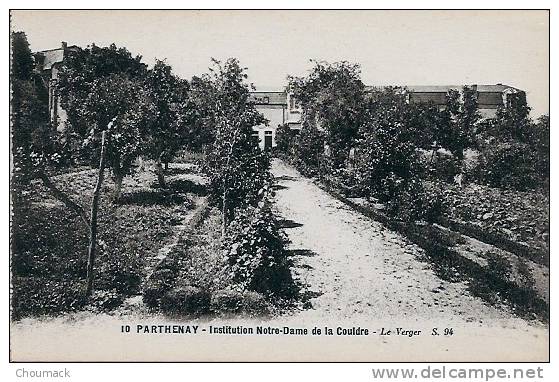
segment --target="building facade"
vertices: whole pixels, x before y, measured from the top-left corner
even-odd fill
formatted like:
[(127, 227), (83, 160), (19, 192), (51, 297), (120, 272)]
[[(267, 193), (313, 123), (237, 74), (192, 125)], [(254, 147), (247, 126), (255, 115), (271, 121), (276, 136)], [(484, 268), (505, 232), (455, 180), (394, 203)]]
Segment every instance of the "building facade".
[[(288, 93), (284, 91), (253, 91), (250, 96), (256, 107), (269, 121), (268, 125), (260, 125), (253, 128), (255, 137), (259, 138), (259, 146), (263, 149), (269, 149), (276, 146), (276, 131), (279, 126), (286, 124), (291, 128), (297, 130), (301, 129), (301, 110), (295, 99)], [(495, 117), (497, 109), (508, 104), (508, 95), (523, 91), (508, 85), (498, 84), (494, 85), (469, 85), (476, 93), (480, 115), (484, 118), (491, 118)], [(446, 104), (446, 96), (451, 89), (462, 93), (464, 85), (445, 85), (441, 86), (410, 86), (400, 87), (408, 103), (424, 103), (431, 102), (442, 109)], [(367, 86), (366, 91), (371, 93), (382, 90), (384, 87), (374, 86)]]
[(33, 54), (35, 62), (35, 71), (41, 75), (43, 82), (48, 90), (48, 105), (51, 124), (56, 127), (57, 131), (63, 131), (67, 117), (66, 111), (60, 105), (59, 98), (56, 92), (56, 83), (58, 79), (58, 73), (64, 59), (69, 51), (77, 49), (77, 46), (68, 46), (66, 42), (62, 42), (60, 48), (53, 49), (37, 52)]
[(283, 91), (253, 91), (250, 95), (250, 100), (254, 103), (257, 110), (262, 113), (268, 121), (268, 125), (258, 125), (253, 128), (253, 135), (258, 138), (260, 148), (266, 150), (276, 146), (276, 131), (279, 126), (287, 125), (292, 129), (297, 130), (301, 128), (301, 109), (293, 97), (289, 94)]
[[(276, 146), (276, 131), (279, 126), (286, 125), (295, 130), (301, 130), (301, 115), (302, 111), (296, 100), (290, 93), (280, 90), (259, 91), (251, 91), (250, 98), (256, 108), (268, 120), (267, 124), (260, 125), (253, 128), (254, 137), (258, 139), (260, 148), (264, 150), (270, 149)], [(60, 106), (59, 97), (55, 90), (59, 70), (68, 52), (78, 48), (74, 46), (69, 46), (63, 41), (61, 47), (34, 53), (35, 69), (42, 77), (49, 94), (49, 112), (52, 125), (56, 127), (57, 131), (63, 131), (67, 117), (65, 110)], [(476, 92), (479, 110), (483, 118), (490, 118), (494, 117), (498, 108), (508, 104), (507, 99), (508, 95), (523, 91), (507, 85), (497, 84), (495, 85), (470, 85)], [(432, 102), (441, 108), (445, 106), (446, 96), (451, 89), (462, 93), (463, 85), (447, 85), (443, 86), (406, 86), (401, 88), (409, 103), (421, 103)], [(383, 87), (367, 86), (365, 90), (371, 93), (382, 89)]]

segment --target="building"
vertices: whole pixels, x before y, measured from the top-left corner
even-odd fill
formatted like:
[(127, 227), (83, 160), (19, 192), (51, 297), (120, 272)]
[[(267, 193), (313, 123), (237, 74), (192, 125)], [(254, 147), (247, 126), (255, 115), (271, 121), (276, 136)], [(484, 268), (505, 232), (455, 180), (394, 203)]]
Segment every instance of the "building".
[[(279, 126), (287, 125), (292, 129), (297, 130), (301, 129), (301, 109), (295, 98), (285, 91), (265, 91), (259, 90), (251, 92), (250, 97), (256, 108), (269, 121), (267, 125), (260, 125), (253, 128), (254, 136), (258, 138), (259, 146), (263, 149), (269, 149), (276, 146), (276, 131)], [(40, 73), (48, 90), (49, 98), (49, 110), (51, 122), (58, 130), (63, 132), (67, 115), (60, 105), (55, 85), (58, 78), (59, 69), (69, 51), (76, 50), (77, 46), (69, 46), (63, 41), (60, 48), (42, 51), (34, 53), (36, 71)], [(475, 89), (480, 113), (485, 118), (493, 118), (498, 108), (508, 104), (507, 99), (509, 94), (518, 93), (523, 91), (507, 85), (498, 84), (494, 85), (470, 85)], [(447, 93), (451, 90), (463, 91), (463, 85), (446, 85), (442, 86), (406, 86), (401, 88), (406, 97), (407, 102), (414, 103), (421, 103), (432, 102), (441, 108), (445, 105)], [(383, 87), (367, 86), (365, 90), (371, 93)]]
[(58, 95), (55, 90), (58, 77), (58, 73), (64, 59), (69, 51), (76, 50), (77, 46), (67, 46), (67, 42), (62, 42), (60, 48), (40, 51), (33, 54), (35, 62), (35, 69), (41, 76), (45, 85), (48, 90), (48, 103), (50, 120), (53, 126), (56, 126), (57, 131), (63, 131), (67, 117), (66, 111), (60, 106)]
[(277, 128), (283, 125), (287, 125), (292, 129), (297, 130), (301, 128), (301, 109), (294, 98), (284, 91), (253, 91), (250, 95), (250, 100), (254, 103), (257, 110), (263, 114), (265, 118), (269, 121), (267, 125), (260, 125), (253, 128), (254, 136), (258, 137), (259, 145), (262, 149), (270, 149), (276, 146), (275, 137)]
[[(295, 99), (288, 93), (284, 91), (253, 91), (250, 96), (256, 107), (269, 121), (268, 125), (261, 125), (254, 127), (254, 135), (259, 137), (259, 144), (262, 149), (268, 149), (276, 146), (275, 137), (277, 127), (286, 124), (297, 130), (301, 128), (301, 110)], [(468, 85), (476, 91), (479, 111), (483, 118), (493, 118), (498, 108), (508, 104), (507, 98), (509, 94), (519, 93), (524, 91), (507, 85), (497, 84), (495, 85)], [(440, 108), (444, 108), (447, 94), (451, 89), (462, 93), (464, 85), (445, 85), (441, 86), (410, 86), (400, 87), (408, 103), (424, 103), (431, 102)], [(384, 87), (374, 86), (366, 86), (366, 91), (370, 93), (380, 90)]]

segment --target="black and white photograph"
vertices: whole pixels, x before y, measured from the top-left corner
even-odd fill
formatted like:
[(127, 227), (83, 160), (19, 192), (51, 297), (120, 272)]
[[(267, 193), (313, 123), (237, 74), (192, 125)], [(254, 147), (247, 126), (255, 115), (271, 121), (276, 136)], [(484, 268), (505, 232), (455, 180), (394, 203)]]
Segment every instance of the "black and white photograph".
[(550, 362), (550, 10), (9, 10), (10, 140), (10, 239), (9, 250), (10, 294), (10, 362)]

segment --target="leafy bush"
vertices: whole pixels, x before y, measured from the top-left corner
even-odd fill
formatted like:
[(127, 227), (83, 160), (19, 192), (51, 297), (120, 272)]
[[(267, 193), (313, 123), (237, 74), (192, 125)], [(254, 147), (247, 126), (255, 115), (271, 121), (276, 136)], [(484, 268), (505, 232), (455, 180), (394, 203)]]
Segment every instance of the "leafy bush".
[(121, 305), (124, 300), (123, 295), (119, 293), (116, 289), (110, 290), (98, 290), (94, 291), (90, 299), (89, 303), (99, 311), (109, 311), (116, 308)]
[(507, 142), (496, 142), (486, 145), (482, 153), (478, 167), (475, 171), (481, 182), (490, 186), (494, 187), (524, 191), (536, 188), (541, 184), (541, 180), (535, 168), (537, 161), (535, 153), (529, 145), (515, 141)]
[(166, 258), (163, 262), (161, 262), (144, 284), (142, 290), (143, 302), (148, 306), (154, 308), (159, 307), (161, 298), (174, 286), (175, 280), (179, 274), (179, 270), (175, 261)]
[(279, 126), (276, 130), (276, 145), (275, 150), (281, 153), (287, 154), (291, 154), (295, 141), (297, 135), (297, 131), (293, 130), (286, 124)]
[(143, 268), (143, 264), (141, 260), (131, 254), (123, 253), (116, 251), (110, 251), (105, 250), (99, 254), (98, 267), (96, 274), (95, 284), (98, 289), (109, 290), (113, 289), (123, 294), (130, 295), (135, 294), (140, 285), (144, 275)]
[(160, 304), (161, 309), (166, 312), (180, 314), (201, 314), (209, 312), (210, 300), (210, 294), (201, 288), (195, 286), (187, 285), (173, 288), (166, 293), (161, 297)]
[(251, 291), (246, 291), (240, 292), (235, 290), (227, 289), (225, 290), (219, 290), (212, 294), (210, 305), (211, 311), (215, 313), (243, 313), (256, 316), (264, 315), (269, 313), (269, 307), (263, 295), (257, 292)]
[(16, 320), (29, 315), (36, 315), (53, 314), (65, 311), (75, 311), (84, 307), (87, 302), (85, 298), (85, 283), (73, 280), (67, 280), (49, 279), (41, 277), (12, 277), (13, 288), (12, 295), (12, 317)]
[(394, 174), (390, 174), (389, 176), (382, 180), (382, 188), (379, 194), (380, 200), (385, 202), (387, 212), (392, 215), (403, 221), (412, 221), (423, 220), (432, 223), (437, 221), (446, 210), (443, 195), (438, 187), (425, 188), (421, 180), (416, 177), (405, 179), (399, 177)]
[(462, 169), (462, 161), (450, 154), (438, 152), (433, 155), (431, 151), (422, 156), (421, 161), (421, 165), (424, 175), (432, 179), (439, 180), (449, 183), (453, 183), (455, 176), (461, 173)]
[(294, 161), (297, 168), (304, 176), (314, 176), (319, 175), (321, 164), (324, 160), (323, 154), (325, 138), (323, 133), (316, 128), (304, 127), (296, 138), (294, 146)]
[(278, 224), (269, 207), (263, 201), (259, 207), (250, 207), (239, 212), (228, 228), (223, 244), (226, 259), (231, 269), (233, 280), (242, 291), (246, 289), (269, 294), (279, 294), (284, 295), (289, 293), (292, 286), (292, 279), (284, 249), (286, 239), (280, 231)]

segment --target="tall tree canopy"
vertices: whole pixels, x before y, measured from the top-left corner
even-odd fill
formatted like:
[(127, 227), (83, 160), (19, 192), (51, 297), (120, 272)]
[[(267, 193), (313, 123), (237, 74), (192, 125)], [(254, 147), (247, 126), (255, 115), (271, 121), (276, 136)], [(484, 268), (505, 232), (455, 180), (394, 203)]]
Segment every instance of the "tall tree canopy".
[(331, 64), (326, 62), (311, 61), (315, 64), (309, 74), (303, 77), (288, 77), (288, 89), (300, 104), (303, 111), (302, 121), (304, 130), (307, 126), (324, 130), (326, 144), (331, 147), (330, 153), (331, 165), (334, 169), (342, 166), (349, 153), (349, 149), (356, 138), (364, 117), (365, 97), (365, 88), (360, 78), (360, 66), (343, 61)]
[(153, 68), (147, 72), (144, 82), (145, 87), (155, 109), (155, 117), (150, 124), (145, 125), (143, 151), (147, 158), (155, 160), (157, 173), (160, 186), (165, 187), (164, 173), (161, 162), (168, 162), (180, 148), (187, 145), (192, 136), (192, 127), (195, 115), (194, 105), (189, 98), (189, 86), (188, 82), (179, 78), (172, 74), (172, 68), (163, 61), (157, 60)]
[(223, 234), (229, 221), (234, 217), (235, 209), (258, 202), (260, 189), (268, 182), (269, 159), (265, 153), (261, 152), (252, 136), (253, 127), (267, 122), (263, 115), (257, 111), (249, 96), (250, 87), (246, 82), (247, 77), (246, 69), (241, 67), (236, 59), (229, 59), (224, 63), (214, 60), (209, 74), (203, 76), (202, 80), (206, 82), (207, 93), (206, 103), (215, 119), (215, 137), (207, 156), (206, 168), (210, 176), (210, 188), (215, 200), (221, 205), (223, 212)]

